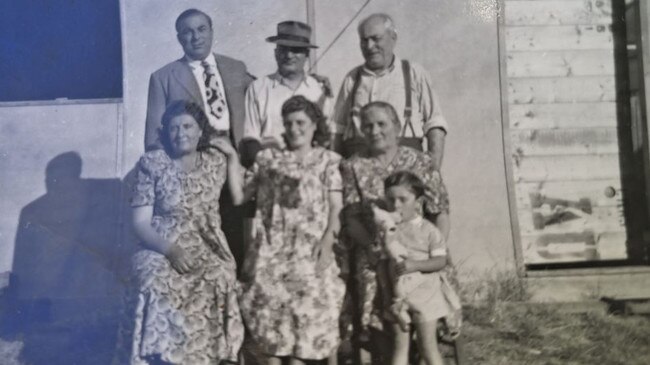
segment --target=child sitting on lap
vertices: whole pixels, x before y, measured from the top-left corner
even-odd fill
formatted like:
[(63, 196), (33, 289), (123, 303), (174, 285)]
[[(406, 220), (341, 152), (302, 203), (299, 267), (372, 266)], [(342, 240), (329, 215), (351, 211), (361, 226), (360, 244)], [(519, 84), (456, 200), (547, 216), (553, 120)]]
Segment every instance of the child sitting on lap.
[(426, 364), (443, 364), (442, 357), (438, 349), (436, 332), (438, 319), (453, 315), (460, 310), (460, 300), (450, 285), (444, 270), (448, 263), (447, 252), (442, 234), (435, 225), (422, 217), (422, 202), (425, 192), (425, 186), (417, 176), (407, 171), (400, 171), (389, 176), (384, 183), (386, 202), (394, 212), (390, 213), (374, 206), (373, 211), (376, 223), (379, 229), (386, 253), (389, 257), (389, 272), (391, 277), (393, 292), (393, 303), (390, 310), (397, 322), (393, 328), (394, 342), (393, 365), (407, 365), (410, 342), (410, 326), (414, 326), (420, 355)]

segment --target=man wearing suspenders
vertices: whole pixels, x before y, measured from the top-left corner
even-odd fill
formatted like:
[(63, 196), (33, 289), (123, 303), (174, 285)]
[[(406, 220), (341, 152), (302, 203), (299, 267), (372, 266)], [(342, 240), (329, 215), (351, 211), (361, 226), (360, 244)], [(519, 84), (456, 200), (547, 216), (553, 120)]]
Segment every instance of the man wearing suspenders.
[(334, 149), (346, 158), (364, 148), (364, 142), (360, 127), (358, 112), (364, 105), (372, 101), (384, 101), (393, 105), (397, 111), (402, 113), (401, 124), (401, 144), (421, 150), (426, 144), (426, 150), (432, 154), (436, 170), (441, 168), (447, 124), (441, 112), (439, 103), (428, 74), (419, 64), (405, 60), (401, 60), (393, 53), (397, 38), (394, 22), (388, 14), (377, 13), (369, 16), (360, 22), (358, 29), (361, 50), (365, 60), (364, 64), (356, 67), (348, 73), (343, 82), (336, 102), (334, 116), (335, 128)]

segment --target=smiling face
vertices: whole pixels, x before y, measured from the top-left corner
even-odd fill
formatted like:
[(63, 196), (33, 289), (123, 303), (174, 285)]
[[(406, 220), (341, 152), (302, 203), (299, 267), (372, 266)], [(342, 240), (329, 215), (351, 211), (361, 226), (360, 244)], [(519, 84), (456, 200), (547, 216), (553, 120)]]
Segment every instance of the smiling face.
[(185, 155), (196, 151), (202, 131), (199, 125), (193, 117), (187, 114), (183, 114), (171, 118), (168, 125), (167, 130), (170, 146), (174, 155), (179, 156)]
[(303, 47), (293, 47), (278, 45), (275, 50), (275, 57), (278, 68), (281, 75), (300, 73), (304, 72), (304, 66), (306, 62), (309, 50)]
[(360, 46), (362, 54), (365, 60), (365, 66), (372, 70), (381, 70), (389, 67), (394, 57), (394, 50), (397, 38), (395, 32), (387, 29), (385, 20), (379, 17), (369, 19), (359, 27)]
[(361, 119), (361, 130), (365, 137), (368, 145), (371, 151), (386, 151), (393, 147), (397, 146), (398, 136), (398, 129), (395, 123), (384, 109), (376, 107), (373, 107), (364, 112)]
[(298, 111), (287, 114), (283, 119), (283, 123), (285, 130), (285, 135), (286, 141), (290, 149), (294, 150), (306, 147), (311, 146), (313, 138), (317, 128), (316, 123), (303, 111)]
[(207, 17), (201, 14), (193, 14), (183, 19), (178, 23), (177, 34), (177, 38), (183, 48), (185, 54), (190, 58), (194, 60), (203, 60), (210, 54), (213, 40), (213, 30)]

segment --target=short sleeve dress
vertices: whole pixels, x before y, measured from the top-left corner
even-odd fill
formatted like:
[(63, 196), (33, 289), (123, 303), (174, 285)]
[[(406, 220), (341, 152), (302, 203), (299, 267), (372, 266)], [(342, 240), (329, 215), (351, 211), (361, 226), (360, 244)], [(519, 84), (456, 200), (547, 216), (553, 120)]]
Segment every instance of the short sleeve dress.
[[(384, 186), (383, 181), (392, 173), (398, 171), (409, 171), (414, 173), (424, 182), (427, 189), (424, 204), (424, 215), (432, 215), (449, 211), (449, 201), (447, 192), (439, 172), (434, 170), (434, 164), (432, 159), (429, 155), (408, 147), (400, 146), (392, 161), (388, 165), (384, 165), (378, 159), (364, 154), (358, 154), (342, 162), (340, 166), (343, 184), (343, 192), (344, 208), (357, 214), (370, 232), (375, 232), (371, 211), (368, 206), (369, 203), (383, 201), (384, 197)], [(369, 242), (357, 243), (355, 257), (350, 259), (355, 265), (355, 277), (358, 302), (351, 304), (356, 306), (361, 316), (362, 335), (370, 327), (383, 330), (383, 314), (386, 309), (385, 296), (381, 295), (376, 276), (376, 266), (382, 254), (380, 246)], [(352, 243), (348, 242), (348, 248), (351, 249)], [(348, 312), (352, 309), (345, 307)]]
[(174, 270), (164, 256), (151, 250), (141, 250), (133, 256), (134, 277), (137, 283), (131, 306), (135, 320), (127, 336), (130, 340), (130, 358), (122, 363), (147, 364), (152, 360), (178, 364), (216, 364), (223, 360), (236, 361), (243, 339), (244, 329), (237, 301), (238, 285), (235, 274), (235, 261), (220, 226), (219, 199), (220, 192), (226, 178), (226, 157), (215, 151), (201, 152), (196, 169), (189, 172), (180, 171), (163, 149), (145, 153), (138, 163), (136, 181), (131, 205), (135, 207), (151, 205), (154, 210), (152, 226), (163, 238), (182, 247), (197, 267), (196, 272), (180, 275)]
[(266, 149), (258, 154), (256, 162), (248, 173), (247, 189), (255, 189), (257, 200), (257, 211), (254, 220), (254, 239), (246, 254), (242, 272), (242, 291), (240, 305), (247, 328), (262, 352), (272, 356), (290, 356), (305, 359), (323, 359), (329, 357), (339, 343), (338, 323), (344, 292), (344, 283), (339, 277), (339, 269), (335, 262), (321, 272), (316, 271), (316, 262), (312, 257), (312, 251), (321, 238), (327, 226), (329, 213), (329, 192), (342, 190), (339, 169), (340, 155), (316, 146), (302, 159), (298, 159), (294, 153), (288, 150)]

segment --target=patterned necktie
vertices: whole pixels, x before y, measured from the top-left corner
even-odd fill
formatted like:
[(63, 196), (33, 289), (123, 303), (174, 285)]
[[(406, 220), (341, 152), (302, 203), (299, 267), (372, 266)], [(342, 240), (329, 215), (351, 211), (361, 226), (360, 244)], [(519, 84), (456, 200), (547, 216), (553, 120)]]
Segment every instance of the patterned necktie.
[(215, 67), (211, 66), (206, 60), (200, 62), (204, 69), (204, 73), (203, 75), (205, 86), (207, 104), (210, 106), (210, 113), (218, 119), (221, 119), (226, 109), (225, 99), (220, 92), (219, 84), (217, 80)]

